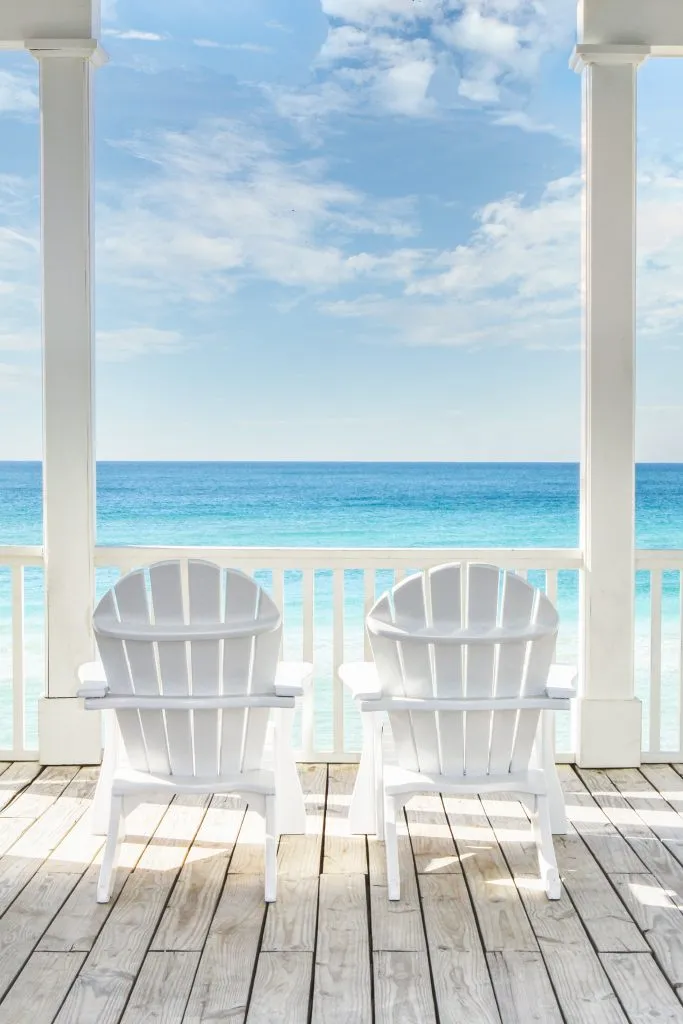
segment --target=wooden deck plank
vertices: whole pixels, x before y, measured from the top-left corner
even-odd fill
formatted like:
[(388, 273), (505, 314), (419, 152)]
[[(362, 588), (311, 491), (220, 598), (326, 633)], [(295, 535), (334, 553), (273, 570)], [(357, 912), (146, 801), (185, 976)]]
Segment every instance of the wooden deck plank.
[(152, 950), (192, 951), (202, 949), (223, 885), (229, 862), (245, 813), (245, 805), (239, 798), (228, 796), (214, 796), (189, 851), (151, 946)]
[(145, 850), (136, 868), (129, 876), (57, 1018), (57, 1024), (79, 1024), (89, 1019), (102, 1024), (118, 1021), (139, 971), (181, 865), (204, 815), (206, 800), (187, 796), (174, 801), (165, 813), (153, 839)]
[(69, 953), (35, 952), (28, 961), (21, 974), (0, 1005), (0, 1024), (47, 1024), (52, 1021), (75, 978), (85, 958), (86, 953)]
[(386, 860), (384, 843), (373, 837), (368, 837), (369, 873), (371, 914), (371, 930), (372, 948), (376, 951), (392, 951), (421, 952), (427, 950), (422, 919), (419, 894), (412, 851), (403, 814), (401, 814), (397, 824), (401, 889), (401, 898), (397, 901), (389, 901), (386, 880)]
[(326, 808), (324, 838), (323, 873), (361, 874), (367, 872), (366, 836), (350, 835), (348, 827), (348, 814), (351, 796), (357, 772), (357, 765), (328, 765), (328, 786)]
[[(618, 1001), (592, 944), (604, 943), (609, 948), (647, 948), (641, 935), (608, 881), (576, 833), (554, 838), (565, 883), (569, 872), (572, 884), (564, 886), (560, 901), (548, 901), (539, 877), (535, 844), (529, 841), (528, 820), (520, 803), (508, 796), (495, 799), (483, 799), (483, 804), (514, 877), (565, 1018), (569, 1022), (617, 1023), (623, 1020)], [(563, 860), (560, 851), (570, 849), (570, 855)], [(581, 896), (578, 902), (573, 898), (577, 892)], [(581, 888), (586, 885), (586, 898)]]
[[(107, 904), (97, 904), (96, 899), (96, 888), (102, 853), (101, 846), (92, 864), (88, 867), (71, 895), (54, 919), (37, 947), (42, 950), (59, 951), (77, 950), (87, 952), (91, 949), (100, 931), (113, 908), (130, 872), (138, 862), (167, 810), (167, 803), (153, 804), (146, 803), (139, 806), (130, 816), (127, 823), (127, 834), (122, 846), (118, 869), (116, 873), (111, 901)], [(102, 837), (91, 837), (95, 841), (103, 842)], [(87, 814), (82, 821), (87, 825)]]
[(4, 913), (40, 868), (43, 862), (62, 841), (76, 822), (89, 808), (96, 781), (96, 769), (82, 768), (68, 783), (63, 790), (36, 821), (27, 829), (0, 859), (0, 913)]
[(440, 795), (423, 794), (412, 798), (406, 806), (405, 811), (417, 874), (428, 873), (462, 873), (462, 869)]
[(374, 956), (375, 1004), (375, 1020), (377, 1024), (437, 1024), (430, 979), (428, 958), (426, 952), (406, 951), (379, 951)]
[(259, 956), (255, 979), (247, 1016), (247, 1024), (307, 1024), (310, 992), (310, 982), (312, 967), (312, 952), (262, 952)]
[[(36, 762), (26, 761), (28, 762), (15, 762), (2, 772), (0, 779), (0, 807), (5, 813), (7, 808), (20, 792), (32, 783), (41, 772), (41, 766)], [(24, 816), (19, 813), (19, 817)]]
[(36, 821), (57, 799), (79, 772), (78, 766), (54, 766), (46, 767), (38, 775), (39, 765), (29, 762), (24, 764), (17, 763), (19, 769), (11, 779), (9, 770), (0, 777), (0, 795), (6, 796), (14, 790), (16, 785), (21, 786), (3, 807), (0, 817), (29, 817)]
[(139, 806), (129, 817), (127, 823), (127, 834), (122, 846), (111, 899), (108, 904), (96, 903), (96, 891), (102, 853), (101, 849), (45, 932), (37, 948), (43, 951), (78, 951), (89, 952), (114, 906), (131, 870), (135, 867), (159, 824), (167, 808), (167, 804), (144, 804)]
[(563, 882), (562, 898), (556, 902), (548, 900), (540, 882), (536, 847), (531, 837), (528, 818), (519, 801), (503, 796), (493, 799), (484, 799), (483, 804), (514, 878), (534, 932), (543, 950), (545, 944), (561, 944), (590, 952), (592, 947), (588, 935), (599, 951), (649, 951), (645, 941), (606, 876), (576, 833), (554, 837), (554, 844)]
[(367, 881), (365, 874), (345, 875), (332, 872), (321, 876), (320, 883), (318, 933), (315, 964), (312, 1021), (327, 1024), (372, 1024), (371, 994), (371, 976), (368, 927)]
[(440, 1024), (470, 1024), (474, 1021), (484, 1024), (499, 1024), (500, 1019), (486, 961), (464, 879), (460, 874), (419, 875), (419, 879), (431, 967)]
[(319, 876), (321, 864), (326, 792), (327, 786), (327, 764), (303, 764), (298, 766), (306, 806), (307, 830), (306, 835), (283, 835), (280, 840), (278, 852), (278, 869), (280, 876), (290, 875), (297, 878)]
[(503, 1024), (564, 1024), (543, 960), (539, 952), (496, 951), (487, 954), (487, 960), (501, 1013)]
[[(618, 769), (607, 771), (609, 779), (638, 814), (643, 821), (662, 842), (674, 844), (680, 850), (683, 846), (683, 818), (660, 793), (656, 790), (642, 773), (636, 769)], [(676, 856), (676, 848), (671, 850)]]
[(636, 873), (646, 869), (619, 827), (619, 813), (614, 814), (609, 790), (617, 792), (603, 772), (587, 770), (574, 770), (568, 766), (560, 766), (560, 776), (566, 802), (567, 817), (603, 868), (608, 873)]
[(192, 988), (183, 1024), (212, 1024), (224, 1020), (236, 1024), (245, 1020), (248, 998), (265, 913), (263, 876), (259, 875), (229, 874), (213, 920)]
[(677, 986), (683, 985), (683, 914), (672, 898), (652, 875), (637, 874), (633, 875), (612, 875), (611, 879), (637, 925), (641, 929), (661, 968), (672, 985)]
[(668, 984), (650, 954), (615, 954), (601, 954), (602, 962), (622, 1002), (630, 1024), (683, 1024), (683, 1007)]
[(3, 916), (0, 928), (0, 996), (5, 993), (24, 963), (29, 957), (57, 912), (73, 890), (101, 843), (101, 838), (92, 836), (88, 816), (84, 815), (43, 863)]
[(149, 1019), (161, 1024), (263, 1024), (323, 1024), (470, 1024), (561, 1024), (683, 1024), (683, 843), (683, 777), (667, 765), (604, 773), (561, 769), (574, 831), (554, 841), (565, 882), (563, 899), (549, 902), (543, 893), (525, 811), (514, 797), (447, 798), (448, 818), (437, 798), (417, 799), (399, 824), (403, 898), (397, 904), (387, 901), (383, 842), (346, 833), (346, 807), (355, 768), (302, 766), (312, 834), (281, 839), (279, 901), (266, 909), (263, 899), (263, 824), (226, 798), (181, 800), (167, 808), (147, 804), (134, 813), (113, 902), (105, 908), (95, 902), (94, 889), (101, 839), (91, 835), (87, 814), (97, 769), (49, 773), (40, 791), (37, 776), (9, 806), (26, 814), (0, 814), (0, 909), (5, 902), (0, 934), (0, 1024), (140, 1024)]
[[(683, 867), (668, 848), (660, 840), (610, 780), (605, 772), (580, 771), (581, 783), (586, 785), (585, 797), (600, 805), (598, 809), (618, 831), (632, 853), (634, 864), (634, 871), (619, 870), (614, 858), (603, 858), (605, 851), (598, 850), (595, 855), (608, 874), (622, 874), (651, 873), (664, 888), (674, 893), (677, 900), (683, 901)], [(625, 858), (619, 858), (619, 863), (625, 862)]]
[(182, 1024), (184, 1014), (199, 958), (199, 952), (178, 951), (162, 952), (154, 951), (147, 954), (120, 1024), (142, 1024), (148, 1022), (155, 1024)]
[(537, 951), (538, 946), (506, 862), (478, 797), (445, 797), (444, 803), (465, 875), (486, 951)]

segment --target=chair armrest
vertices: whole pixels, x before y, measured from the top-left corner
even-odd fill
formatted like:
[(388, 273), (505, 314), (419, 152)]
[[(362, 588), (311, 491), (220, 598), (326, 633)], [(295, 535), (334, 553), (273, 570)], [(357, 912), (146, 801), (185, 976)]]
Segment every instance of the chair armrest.
[(295, 697), (302, 696), (306, 687), (313, 682), (313, 664), (305, 662), (280, 662), (277, 667), (275, 682), (275, 692), (277, 696), (291, 696)]
[(553, 698), (572, 698), (576, 696), (576, 684), (578, 676), (578, 671), (576, 667), (571, 665), (556, 664), (551, 666), (549, 673), (546, 691), (547, 696)]
[(374, 662), (343, 663), (339, 669), (339, 675), (343, 682), (349, 689), (354, 699), (361, 701), (376, 700), (382, 697), (381, 685)]
[(103, 666), (100, 661), (93, 661), (81, 665), (78, 670), (78, 677), (80, 685), (76, 695), (82, 698), (94, 698), (107, 696), (108, 690), (108, 686)]

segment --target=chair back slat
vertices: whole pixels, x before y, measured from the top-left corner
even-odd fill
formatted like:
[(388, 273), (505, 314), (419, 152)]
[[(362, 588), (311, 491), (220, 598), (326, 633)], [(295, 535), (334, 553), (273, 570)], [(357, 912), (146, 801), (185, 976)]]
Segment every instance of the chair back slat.
[[(464, 581), (460, 565), (444, 565), (433, 569), (428, 573), (432, 624), (435, 631), (458, 630), (462, 628), (462, 589)], [(461, 775), (464, 769), (464, 716), (459, 712), (441, 712), (436, 715), (439, 740), (439, 753), (441, 772), (448, 775)], [(456, 645), (433, 644), (432, 651), (435, 697), (463, 697), (463, 648)]]
[[(518, 576), (509, 572), (503, 575), (500, 622), (501, 628), (521, 631), (531, 623), (535, 597), (535, 591)], [(498, 649), (494, 694), (498, 697), (514, 697), (519, 695), (521, 682), (524, 677), (527, 643), (521, 641), (513, 643), (499, 644)], [(489, 761), (489, 770), (493, 775), (508, 772), (511, 763), (518, 716), (518, 711), (495, 711), (493, 717)]]
[[(151, 618), (145, 575), (141, 569), (121, 578), (114, 588), (120, 622), (133, 624), (150, 624)], [(125, 640), (125, 648), (130, 668), (133, 691), (141, 695), (156, 695), (160, 693), (160, 683), (154, 642), (149, 640)], [(131, 767), (168, 774), (170, 767), (166, 729), (163, 714), (158, 711), (139, 711), (139, 716), (147, 754), (146, 763), (131, 763)]]
[[(273, 695), (281, 638), (280, 616), (272, 601), (251, 578), (236, 570), (223, 570), (205, 561), (190, 560), (185, 577), (182, 563), (176, 560), (156, 564), (123, 577), (98, 605), (94, 618), (95, 632), (111, 694), (134, 693), (148, 697), (177, 696), (211, 697), (221, 695)], [(117, 711), (124, 742), (132, 767), (163, 774), (208, 777), (236, 774), (261, 766), (270, 709), (239, 707), (186, 710), (152, 708), (147, 711)], [(210, 637), (188, 638), (188, 626), (205, 625)], [(118, 638), (106, 635), (112, 620), (116, 621)], [(138, 632), (138, 639), (126, 638), (125, 625)], [(150, 627), (141, 639), (140, 626)]]
[[(407, 641), (400, 644), (400, 658), (403, 669), (403, 686), (405, 695), (411, 697), (430, 698), (434, 696), (432, 664), (429, 645)], [(416, 632), (429, 626), (423, 575), (410, 576), (397, 585), (393, 591), (394, 619), (405, 627), (408, 623)], [(438, 773), (440, 769), (439, 748), (437, 723), (433, 715), (414, 714), (409, 717), (414, 746), (421, 771)]]
[[(519, 576), (493, 566), (471, 564), (465, 570), (460, 565), (439, 566), (423, 576), (409, 577), (378, 601), (368, 614), (368, 632), (383, 695), (429, 698), (463, 697), (474, 701), (485, 698), (517, 699), (544, 694), (554, 653), (558, 622), (557, 612), (547, 597)], [(412, 711), (389, 711), (398, 762), (406, 768), (451, 776), (503, 775), (528, 769), (540, 712), (521, 706), (518, 710)]]
[[(189, 560), (188, 565), (188, 584), (190, 621), (196, 623), (214, 623), (221, 620), (221, 571), (219, 567), (200, 560)], [(219, 695), (221, 691), (221, 639), (195, 641), (190, 646), (190, 659), (192, 694), (202, 696)], [(194, 751), (196, 776), (211, 777), (219, 774), (219, 749), (220, 715), (216, 709), (194, 710)]]
[[(386, 693), (396, 696), (405, 696), (404, 678), (399, 644), (393, 640), (380, 636), (372, 636), (371, 640), (374, 662)], [(419, 770), (419, 765), (411, 724), (410, 715), (399, 714), (392, 717), (390, 713), (390, 718), (394, 743), (401, 764), (412, 770)], [(373, 613), (379, 621), (390, 624), (396, 620), (388, 592), (378, 600), (373, 609)]]
[[(467, 628), (486, 631), (496, 626), (499, 600), (500, 572), (494, 566), (480, 565), (468, 565), (466, 594)], [(495, 643), (466, 646), (464, 651), (466, 679), (465, 684), (465, 696), (472, 698), (493, 696), (496, 647)], [(467, 711), (465, 715), (465, 770), (468, 774), (481, 775), (487, 772), (492, 717), (493, 712)]]
[[(154, 564), (149, 570), (153, 613), (155, 625), (184, 626), (186, 619), (183, 596), (182, 567), (178, 560)], [(192, 712), (179, 710), (166, 710), (165, 717), (171, 774), (187, 776), (193, 773)], [(190, 689), (186, 641), (168, 641), (156, 644), (162, 694), (176, 696), (189, 695)]]

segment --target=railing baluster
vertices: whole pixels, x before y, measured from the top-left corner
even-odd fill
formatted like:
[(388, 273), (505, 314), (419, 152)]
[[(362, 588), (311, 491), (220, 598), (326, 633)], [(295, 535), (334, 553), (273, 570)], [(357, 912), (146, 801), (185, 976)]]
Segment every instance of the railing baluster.
[(280, 658), (283, 658), (284, 642), (285, 618), (284, 593), (284, 570), (280, 569), (272, 569), (272, 594), (273, 600), (280, 611), (282, 616), (282, 634), (280, 648)]
[(368, 634), (365, 625), (365, 620), (375, 601), (375, 570), (366, 568), (363, 573), (364, 581), (364, 612), (363, 625), (364, 647), (364, 657), (366, 661), (372, 661), (372, 652)]
[(558, 589), (558, 574), (557, 570), (546, 570), (545, 577), (545, 589), (546, 595), (553, 605), (556, 605)]
[(12, 745), (15, 751), (24, 751), (25, 741), (24, 706), (25, 700), (24, 633), (24, 567), (20, 565), (14, 565), (11, 570), (12, 588), (12, 670), (13, 734)]
[(662, 571), (654, 568), (650, 573), (651, 609), (650, 636), (650, 685), (649, 752), (658, 752), (661, 748), (661, 681), (662, 659)]
[(679, 728), (678, 747), (679, 755), (683, 755), (683, 569), (680, 569), (679, 574), (679, 660), (678, 683), (679, 717)]
[(345, 575), (343, 570), (333, 570), (333, 690), (332, 694), (333, 704), (332, 710), (333, 730), (333, 750), (337, 753), (344, 753), (344, 697), (343, 684), (338, 674), (338, 670), (344, 659), (344, 613)]
[[(302, 604), (303, 660), (314, 664), (315, 616), (314, 587), (315, 580), (314, 570), (308, 569), (303, 571), (302, 586)], [(312, 685), (304, 695), (302, 714), (302, 740), (304, 756), (307, 760), (313, 757), (315, 749), (314, 726), (315, 694)]]

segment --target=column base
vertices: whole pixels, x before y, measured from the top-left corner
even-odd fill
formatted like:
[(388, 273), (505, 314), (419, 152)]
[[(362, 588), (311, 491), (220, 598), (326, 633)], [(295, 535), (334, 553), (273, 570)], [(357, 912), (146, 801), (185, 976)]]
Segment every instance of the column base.
[(637, 699), (599, 699), (579, 698), (576, 702), (577, 747), (576, 760), (580, 768), (616, 768), (639, 767), (641, 763), (642, 719), (641, 701)]
[(42, 765), (79, 765), (100, 764), (102, 757), (102, 741), (101, 716), (99, 712), (86, 711), (81, 698), (41, 698), (38, 708), (39, 760)]

